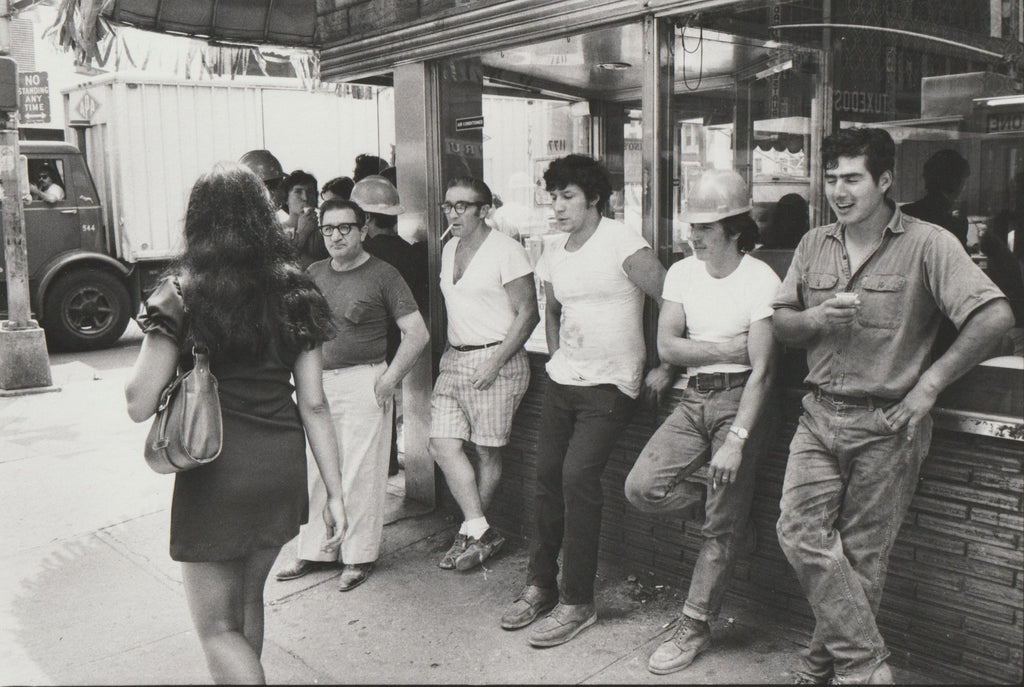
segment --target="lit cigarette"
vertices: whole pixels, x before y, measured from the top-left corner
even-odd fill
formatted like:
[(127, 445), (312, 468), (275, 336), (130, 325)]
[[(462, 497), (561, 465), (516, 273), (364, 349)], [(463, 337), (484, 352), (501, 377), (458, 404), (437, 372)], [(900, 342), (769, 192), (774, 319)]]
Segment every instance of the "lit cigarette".
[(443, 242), (448, 235), (451, 234), (452, 229), (450, 225), (441, 235), (439, 239), (439, 241)]

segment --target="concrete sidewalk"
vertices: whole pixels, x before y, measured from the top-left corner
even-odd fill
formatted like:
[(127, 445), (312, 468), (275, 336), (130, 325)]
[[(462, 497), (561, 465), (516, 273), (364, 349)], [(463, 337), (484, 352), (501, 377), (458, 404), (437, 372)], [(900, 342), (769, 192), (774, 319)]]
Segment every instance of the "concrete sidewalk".
[[(76, 361), (52, 368), (61, 392), (0, 399), (0, 505), (0, 684), (109, 684), (208, 683), (209, 675), (186, 608), (178, 565), (167, 557), (171, 477), (150, 473), (140, 453), (148, 425), (133, 425), (125, 415), (122, 389), (128, 368), (97, 370)], [(268, 581), (264, 663), (269, 681), (277, 683), (785, 683), (800, 648), (755, 609), (726, 607), (716, 625), (712, 648), (683, 673), (658, 677), (646, 671), (647, 656), (671, 630), (667, 625), (679, 614), (685, 590), (653, 587), (622, 570), (602, 569), (598, 582), (598, 624), (562, 647), (538, 650), (527, 645), (527, 631), (505, 632), (497, 620), (519, 590), (525, 577), (526, 543), (513, 538), (498, 557), (468, 574), (441, 570), (435, 565), (455, 534), (456, 521), (451, 513), (437, 512), (387, 525), (381, 558), (368, 582), (349, 593), (337, 592), (337, 570), (320, 571), (293, 582)], [(922, 675), (895, 670), (898, 681), (939, 683)], [(286, 564), (294, 553), (294, 542), (285, 548), (276, 566)]]

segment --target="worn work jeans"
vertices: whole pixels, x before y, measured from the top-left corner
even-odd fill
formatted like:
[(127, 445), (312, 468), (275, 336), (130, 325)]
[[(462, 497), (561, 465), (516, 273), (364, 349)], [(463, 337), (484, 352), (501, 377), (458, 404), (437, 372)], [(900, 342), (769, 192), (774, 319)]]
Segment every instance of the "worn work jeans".
[[(686, 509), (705, 500), (705, 487), (685, 480), (707, 462), (724, 443), (738, 408), (743, 387), (727, 390), (702, 392), (686, 388), (678, 406), (646, 444), (625, 482), (625, 493), (630, 503), (644, 512), (663, 513)], [(727, 587), (749, 514), (755, 482), (756, 463), (766, 444), (767, 438), (763, 428), (768, 423), (761, 421), (744, 444), (741, 462), (735, 483), (707, 490), (704, 521), (701, 531), (703, 541), (694, 569), (683, 614), (698, 620), (709, 621), (717, 617)]]
[(557, 588), (558, 552), (563, 548), (563, 561), (560, 600), (567, 605), (593, 603), (603, 500), (601, 477), (615, 443), (629, 421), (636, 402), (611, 385), (591, 387), (561, 385), (548, 379), (544, 397), (536, 463), (535, 515), (537, 532), (531, 546), (527, 584), (549, 589)]
[(803, 398), (803, 412), (790, 448), (781, 501), (781, 514), (777, 527), (780, 545), (795, 571), (817, 621), (804, 664), (805, 674), (820, 679), (832, 673), (851, 682), (862, 681), (890, 655), (874, 621), (884, 586), (890, 551), (916, 488), (920, 466), (931, 442), (932, 418), (925, 417), (909, 441), (905, 428), (895, 433), (886, 420), (883, 409), (834, 405), (811, 394)]

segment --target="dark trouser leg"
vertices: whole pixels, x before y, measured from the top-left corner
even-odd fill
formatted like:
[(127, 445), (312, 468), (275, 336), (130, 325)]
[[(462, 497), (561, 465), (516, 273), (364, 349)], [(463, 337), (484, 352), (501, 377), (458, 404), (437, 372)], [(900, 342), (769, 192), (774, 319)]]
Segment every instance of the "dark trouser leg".
[(538, 439), (536, 463), (536, 480), (534, 501), (535, 533), (532, 541), (527, 584), (549, 589), (556, 589), (558, 569), (557, 557), (563, 540), (565, 506), (562, 488), (562, 466), (567, 448), (575, 427), (575, 410), (571, 407), (570, 388), (558, 384), (548, 379), (542, 404), (541, 423)]
[(577, 416), (575, 430), (566, 451), (562, 471), (562, 479), (565, 507), (565, 531), (563, 543), (563, 567), (560, 593), (561, 601), (567, 604), (584, 604), (593, 602), (593, 587), (597, 568), (603, 498), (601, 477), (617, 439), (628, 423), (634, 406), (634, 401), (618, 390), (604, 387), (586, 388), (575, 389)]

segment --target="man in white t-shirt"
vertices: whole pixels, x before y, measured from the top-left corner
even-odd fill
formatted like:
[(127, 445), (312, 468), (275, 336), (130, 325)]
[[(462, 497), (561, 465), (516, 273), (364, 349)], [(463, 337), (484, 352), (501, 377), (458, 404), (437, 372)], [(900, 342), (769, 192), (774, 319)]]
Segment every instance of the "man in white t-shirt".
[[(449, 488), (465, 516), (454, 542), (438, 564), (443, 569), (471, 570), (501, 549), (505, 539), (486, 521), (485, 512), (499, 484), (502, 469), (501, 450), (509, 441), (513, 416), (527, 389), (530, 375), (528, 359), (523, 346), (540, 320), (531, 264), (521, 243), (489, 227), (485, 220), (493, 200), (489, 187), (480, 179), (465, 177), (450, 180), (441, 207), (449, 221), (453, 237), (442, 249), (440, 283), (448, 318), (448, 345), (440, 361), (440, 370), (431, 399), (430, 454), (444, 472)], [(476, 473), (466, 454), (464, 443), (473, 442), (479, 459)]]
[(644, 447), (625, 483), (626, 497), (640, 511), (659, 513), (684, 510), (705, 501), (705, 487), (686, 479), (702, 466), (708, 464), (703, 541), (692, 575), (688, 596), (674, 634), (651, 655), (648, 666), (652, 673), (665, 674), (684, 669), (706, 648), (710, 638), (709, 622), (717, 616), (737, 554), (746, 534), (750, 546), (753, 534), (748, 524), (757, 458), (766, 443), (767, 403), (774, 374), (775, 347), (772, 336), (772, 302), (781, 281), (767, 264), (745, 254), (755, 246), (758, 229), (750, 215), (750, 197), (743, 179), (734, 171), (708, 170), (692, 187), (682, 219), (690, 223), (693, 255), (673, 265), (666, 274), (658, 332), (658, 351), (663, 361), (688, 368), (689, 380), (679, 405)]

